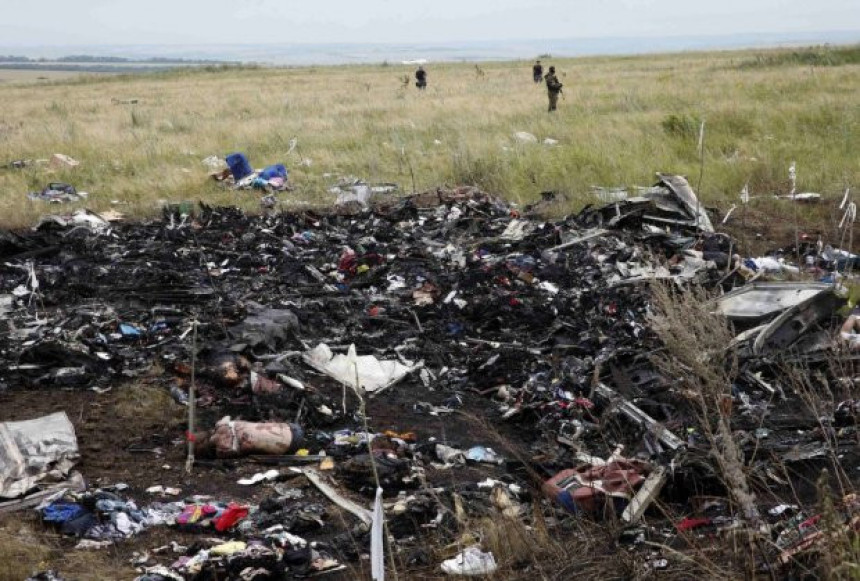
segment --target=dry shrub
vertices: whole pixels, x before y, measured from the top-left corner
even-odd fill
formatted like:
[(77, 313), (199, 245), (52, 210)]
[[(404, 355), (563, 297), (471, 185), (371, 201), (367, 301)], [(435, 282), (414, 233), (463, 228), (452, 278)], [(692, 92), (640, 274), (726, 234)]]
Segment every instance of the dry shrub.
[[(813, 369), (801, 364), (782, 364), (780, 374), (788, 388), (799, 397), (810, 417), (815, 418), (823, 447), (826, 451), (829, 468), (822, 469), (815, 484), (818, 500), (819, 528), (824, 532), (821, 541), (807, 553), (799, 555), (793, 566), (802, 568), (808, 563), (814, 563), (816, 574), (825, 579), (860, 579), (860, 537), (857, 532), (860, 522), (855, 522), (856, 513), (847, 514), (841, 499), (851, 499), (855, 493), (851, 473), (856, 467), (844, 464), (840, 451), (838, 433), (823, 419), (831, 417), (838, 401), (852, 398), (855, 393), (856, 362), (849, 357), (850, 353), (835, 351), (829, 359), (825, 369)], [(783, 474), (789, 471), (783, 466)], [(828, 377), (837, 379), (831, 382)], [(853, 504), (852, 500), (845, 504)]]
[(675, 378), (678, 386), (695, 407), (703, 434), (712, 446), (712, 453), (729, 492), (747, 520), (758, 523), (759, 517), (754, 498), (750, 491), (743, 460), (743, 454), (733, 436), (730, 423), (731, 405), (731, 385), (737, 373), (737, 359), (730, 347), (733, 337), (725, 318), (714, 311), (705, 290), (698, 288), (676, 293), (675, 288), (656, 282), (653, 286), (653, 328), (665, 345), (665, 349), (655, 356), (655, 365), (668, 377)]
[[(675, 378), (676, 385), (694, 405), (703, 434), (711, 444), (713, 456), (729, 494), (751, 526), (760, 522), (742, 453), (731, 432), (731, 386), (738, 373), (736, 353), (730, 347), (733, 337), (730, 327), (722, 316), (714, 312), (712, 298), (703, 289), (692, 289), (681, 292), (662, 283), (653, 286), (653, 326), (665, 345), (664, 351), (654, 357), (655, 363), (667, 377)], [(817, 547), (800, 555), (803, 562), (814, 563), (816, 578), (837, 579), (860, 579), (860, 546), (857, 535), (849, 532), (834, 503), (834, 497), (828, 473), (824, 471), (818, 484), (823, 540)], [(784, 364), (780, 371), (781, 382), (801, 399), (808, 413), (815, 418), (827, 417), (833, 411), (834, 399), (833, 388), (822, 371), (815, 371), (801, 365)], [(819, 423), (841, 496), (851, 491), (850, 479), (840, 462), (835, 435), (823, 423)], [(735, 558), (740, 557), (752, 564), (754, 552), (765, 555), (766, 539), (759, 538), (752, 529), (735, 539), (735, 546), (730, 548)], [(830, 365), (831, 376), (845, 375), (845, 361), (833, 360)], [(798, 560), (797, 566), (805, 568)]]
[(532, 560), (540, 547), (534, 534), (528, 530), (520, 520), (500, 516), (496, 518), (484, 518), (474, 523), (474, 528), (478, 531), (484, 547), (493, 553), (503, 566), (518, 563), (524, 563)]
[(860, 538), (853, 529), (857, 525), (851, 526), (852, 520), (846, 523), (839, 513), (829, 486), (827, 470), (823, 471), (818, 483), (821, 516), (820, 527), (824, 533), (824, 540), (817, 549), (818, 556), (817, 567), (822, 577), (827, 579), (854, 580), (860, 578)]
[(779, 369), (780, 378), (786, 388), (798, 396), (806, 410), (809, 418), (813, 418), (824, 443), (839, 493), (845, 495), (854, 492), (850, 471), (857, 469), (853, 466), (845, 466), (840, 458), (839, 435), (825, 419), (832, 417), (840, 401), (856, 399), (860, 376), (855, 354), (839, 346), (829, 353), (826, 363), (814, 368), (801, 362), (795, 363), (783, 363)]

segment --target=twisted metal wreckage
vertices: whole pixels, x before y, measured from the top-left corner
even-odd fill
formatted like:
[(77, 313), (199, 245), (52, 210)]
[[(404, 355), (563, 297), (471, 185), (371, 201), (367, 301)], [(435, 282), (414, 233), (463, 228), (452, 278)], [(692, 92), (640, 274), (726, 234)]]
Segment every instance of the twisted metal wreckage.
[[(27, 464), (28, 455), (51, 448), (16, 436), (14, 426), (0, 428), (0, 511), (37, 507), (46, 522), (94, 543), (116, 542), (154, 526), (230, 534), (232, 541), (140, 563), (141, 579), (286, 578), (340, 570), (370, 546), (371, 525), (385, 513), (389, 548), (414, 566), (438, 566), (422, 550), (429, 535), (442, 544), (459, 538), (465, 515), (504, 515), (529, 523), (535, 516), (523, 506), (545, 495), (556, 518), (619, 518), (626, 526), (620, 539), (635, 547), (646, 538), (683, 548), (683, 540), (748, 526), (765, 527), (772, 542), (757, 556), (761, 570), (785, 565), (826, 537), (809, 513), (817, 474), (836, 457), (849, 469), (856, 465), (855, 404), (836, 400), (842, 377), (833, 368), (832, 324), (845, 301), (835, 283), (768, 282), (736, 261), (732, 239), (715, 233), (710, 218), (683, 177), (662, 175), (657, 186), (552, 223), (473, 188), (434, 191), (364, 206), (365, 199), (324, 212), (269, 213), (253, 217), (231, 208), (200, 207), (195, 216), (167, 211), (161, 220), (110, 223), (89, 212), (43, 221), (32, 232), (0, 234), (0, 356), (5, 361), (0, 390), (110, 387), (146, 372), (156, 361), (166, 370), (162, 383), (184, 405), (193, 380), (199, 421), (208, 430), (195, 438), (199, 463), (231, 457), (276, 467), (247, 481), (271, 487), (271, 497), (260, 505), (185, 501), (136, 506), (132, 490), (87, 490), (64, 479), (76, 454), (74, 437), (57, 440), (57, 457)], [(722, 472), (695, 401), (653, 363), (664, 347), (653, 327), (652, 282), (664, 281), (681, 292), (695, 285), (726, 292), (708, 307), (740, 333), (722, 357), (735, 368), (733, 384), (722, 386), (727, 417), (755, 500), (756, 524), (741, 512)], [(444, 572), (491, 573), (506, 556), (482, 552), (478, 544), (443, 562)], [(809, 412), (801, 390), (786, 379), (782, 365), (799, 365), (829, 389), (824, 408)], [(856, 502), (848, 497), (840, 508), (846, 527), (854, 524)], [(342, 529), (331, 514), (338, 509), (353, 514), (352, 528)], [(384, 510), (368, 510), (380, 485)], [(672, 567), (668, 552), (652, 562), (653, 567)], [(684, 517), (667, 528), (667, 513)]]

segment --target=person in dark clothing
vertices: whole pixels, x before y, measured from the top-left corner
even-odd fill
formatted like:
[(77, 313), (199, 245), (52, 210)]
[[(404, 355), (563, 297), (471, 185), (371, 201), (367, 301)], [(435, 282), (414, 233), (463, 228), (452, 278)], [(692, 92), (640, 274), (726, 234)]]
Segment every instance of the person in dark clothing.
[(416, 82), (416, 87), (420, 90), (426, 89), (427, 83), (427, 75), (425, 71), (422, 66), (419, 66), (415, 74)]
[(533, 67), (533, 79), (536, 84), (538, 84), (542, 81), (543, 75), (543, 68), (540, 60), (537, 60)]
[(550, 66), (548, 72), (545, 77), (546, 86), (548, 91), (549, 105), (548, 111), (551, 112), (557, 110), (557, 103), (559, 94), (561, 94), (563, 85), (556, 76), (554, 66)]

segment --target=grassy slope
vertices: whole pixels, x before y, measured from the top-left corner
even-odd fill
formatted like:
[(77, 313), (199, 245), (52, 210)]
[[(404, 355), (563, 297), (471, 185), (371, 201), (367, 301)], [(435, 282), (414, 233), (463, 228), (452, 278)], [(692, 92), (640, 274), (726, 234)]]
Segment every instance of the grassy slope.
[[(342, 174), (395, 182), (411, 189), (410, 163), (419, 189), (450, 183), (474, 183), (519, 202), (535, 199), (541, 190), (554, 189), (570, 194), (573, 206), (582, 203), (590, 186), (649, 184), (655, 170), (688, 174), (695, 185), (698, 177), (697, 131), (700, 118), (706, 120), (706, 163), (701, 195), (707, 204), (728, 206), (748, 179), (753, 193), (786, 192), (788, 164), (797, 160), (800, 189), (838, 196), (846, 184), (860, 182), (860, 99), (860, 66), (851, 55), (835, 60), (795, 58), (790, 50), (555, 60), (567, 93), (556, 115), (547, 115), (545, 91), (530, 81), (530, 63), (481, 64), (485, 76), (479, 77), (472, 64), (441, 64), (428, 67), (430, 87), (423, 95), (400, 81), (412, 67), (384, 66), (186, 71), (152, 75), (93, 78), (23, 86), (0, 86), (0, 163), (19, 158), (45, 158), (56, 152), (69, 154), (83, 163), (75, 170), (50, 173), (44, 167), (19, 171), (0, 170), (0, 200), (3, 225), (26, 225), (49, 208), (26, 200), (25, 193), (52, 180), (65, 180), (92, 194), (87, 206), (102, 210), (118, 199), (139, 213), (151, 212), (158, 200), (204, 199), (257, 206), (254, 194), (222, 192), (208, 180), (201, 158), (244, 150), (256, 166), (285, 161), (298, 190), (289, 197), (304, 201), (327, 201), (325, 186)], [(517, 145), (511, 137), (515, 130), (560, 140), (559, 146)], [(300, 168), (297, 154), (286, 155), (290, 138), (298, 137), (300, 153), (314, 164)], [(138, 105), (113, 105), (111, 99), (141, 99)]]

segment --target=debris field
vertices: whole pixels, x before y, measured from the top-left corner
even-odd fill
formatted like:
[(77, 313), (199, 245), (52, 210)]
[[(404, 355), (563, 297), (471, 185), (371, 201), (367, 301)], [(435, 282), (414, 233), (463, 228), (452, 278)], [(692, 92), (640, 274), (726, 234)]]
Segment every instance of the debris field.
[[(255, 217), (228, 207), (170, 207), (159, 220), (114, 223), (88, 212), (45, 218), (31, 232), (0, 232), (0, 407), (0, 512), (36, 515), (42, 528), (60, 535), (68, 552), (118, 547), (139, 581), (224, 579), (361, 578), (435, 578), (451, 575), (535, 576), (541, 564), (490, 539), (487, 522), (506, 523), (528, 537), (544, 530), (559, 547), (586, 542), (577, 523), (612, 524), (611, 549), (634, 558), (643, 577), (692, 567), (681, 555), (722, 547), (746, 533), (755, 574), (779, 577), (814, 565), (816, 552), (834, 530), (854, 533), (860, 504), (847, 491), (857, 478), (853, 354), (836, 332), (845, 317), (846, 294), (820, 252), (800, 247), (826, 275), (803, 281), (782, 255), (773, 269), (740, 257), (733, 239), (717, 232), (683, 177), (664, 175), (639, 198), (620, 199), (553, 222), (541, 219), (537, 208), (517, 208), (474, 188), (442, 189), (404, 197), (358, 195), (326, 211), (265, 212)], [(167, 410), (159, 420), (117, 406), (126, 393), (158, 394)], [(834, 492), (834, 515), (824, 527), (819, 503), (822, 486)], [(690, 334), (667, 332), (666, 304), (674, 299), (683, 310), (675, 322)], [(700, 337), (681, 355), (671, 338)], [(575, 570), (562, 565), (547, 578), (568, 578)], [(61, 579), (63, 572), (42, 571), (32, 579)]]

